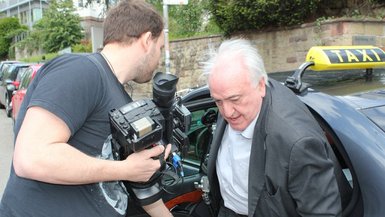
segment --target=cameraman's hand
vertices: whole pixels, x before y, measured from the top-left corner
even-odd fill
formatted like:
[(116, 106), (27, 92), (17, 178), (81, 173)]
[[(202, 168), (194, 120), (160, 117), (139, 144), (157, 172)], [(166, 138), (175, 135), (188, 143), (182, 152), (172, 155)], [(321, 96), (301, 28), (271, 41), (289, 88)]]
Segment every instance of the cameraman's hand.
[(159, 159), (152, 159), (160, 156), (164, 150), (165, 159), (167, 159), (172, 146), (169, 143), (166, 148), (162, 145), (155, 146), (150, 149), (146, 149), (137, 153), (133, 153), (127, 157), (128, 158), (122, 162), (126, 165), (124, 169), (125, 176), (124, 180), (135, 182), (144, 182), (148, 181), (155, 172), (160, 168), (161, 164)]
[(168, 160), (167, 159), (170, 153), (171, 149), (171, 144), (169, 144), (166, 146), (165, 153), (164, 152), (165, 156), (164, 154), (164, 160)]

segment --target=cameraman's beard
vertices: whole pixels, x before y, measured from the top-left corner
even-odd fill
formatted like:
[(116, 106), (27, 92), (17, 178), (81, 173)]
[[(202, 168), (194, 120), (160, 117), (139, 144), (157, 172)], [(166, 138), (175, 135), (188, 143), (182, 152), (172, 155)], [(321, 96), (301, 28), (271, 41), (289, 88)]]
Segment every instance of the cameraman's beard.
[(146, 83), (150, 81), (151, 81), (152, 78), (155, 70), (156, 70), (158, 65), (158, 61), (155, 60), (155, 57), (153, 53), (151, 51), (149, 54), (143, 57), (143, 58), (138, 65), (137, 70), (137, 77), (133, 80), (137, 83)]

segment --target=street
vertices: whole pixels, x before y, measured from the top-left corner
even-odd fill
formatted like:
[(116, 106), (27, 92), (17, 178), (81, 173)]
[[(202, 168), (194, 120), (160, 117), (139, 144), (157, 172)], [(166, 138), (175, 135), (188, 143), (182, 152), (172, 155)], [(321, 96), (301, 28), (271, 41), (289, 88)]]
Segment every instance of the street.
[(13, 149), (13, 126), (12, 119), (7, 117), (4, 109), (0, 109), (0, 198), (2, 197), (4, 189), (6, 185), (9, 175), (11, 164)]

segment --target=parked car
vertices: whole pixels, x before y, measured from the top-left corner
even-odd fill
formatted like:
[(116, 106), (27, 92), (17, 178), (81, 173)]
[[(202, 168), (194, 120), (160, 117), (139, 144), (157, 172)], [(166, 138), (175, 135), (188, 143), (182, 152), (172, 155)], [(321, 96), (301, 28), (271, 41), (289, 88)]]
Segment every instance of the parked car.
[[(6, 61), (1, 61), (0, 64), (0, 81), (1, 79), (1, 78), (4, 72), (7, 71), (9, 66), (13, 64), (20, 63), (19, 61), (13, 60), (8, 60)], [(1, 107), (1, 103), (0, 105)]]
[(4, 61), (1, 61), (0, 64), (0, 74), (4, 67), (5, 67), (12, 64), (16, 63), (20, 63), (20, 61), (12, 60), (8, 60)]
[(4, 106), (8, 117), (11, 117), (12, 111), (11, 104), (12, 94), (14, 90), (18, 87), (18, 83), (16, 82), (15, 81), (19, 72), (21, 72), (27, 68), (30, 64), (24, 63), (15, 63), (3, 68), (2, 74), (0, 76), (0, 105)]
[(18, 74), (18, 79), (17, 77), (16, 82), (19, 82), (18, 89), (13, 92), (12, 101), (12, 118), (15, 122), (17, 116), (20, 109), (21, 104), (27, 91), (28, 86), (35, 76), (35, 75), (39, 69), (40, 69), (43, 64), (33, 64), (24, 70), (24, 72)]
[[(367, 70), (367, 75), (371, 74), (372, 68), (385, 67), (385, 53), (379, 48), (368, 46), (346, 46), (342, 47), (314, 47), (309, 50), (305, 62), (290, 76), (281, 84), (288, 87), (288, 91), (293, 91), (298, 97), (309, 109), (322, 128), (337, 158), (339, 164), (344, 175), (338, 178), (338, 181), (348, 182), (350, 187), (342, 189), (343, 217), (383, 217), (385, 212), (385, 88), (366, 92), (343, 96), (332, 96), (312, 89), (302, 81), (302, 76), (310, 69), (314, 71), (335, 70), (351, 70), (360, 69)], [(209, 188), (203, 188), (206, 167), (205, 162), (215, 126), (217, 111), (216, 105), (210, 97), (209, 90), (206, 86), (189, 91), (182, 98), (183, 104), (191, 111), (192, 117), (191, 126), (188, 135), (190, 141), (188, 151), (183, 160), (185, 177), (180, 182), (167, 189), (163, 196), (166, 206), (177, 216), (193, 216), (197, 217), (210, 216), (210, 210), (202, 198), (202, 193), (207, 192)], [(138, 206), (131, 201), (127, 216), (146, 216)]]

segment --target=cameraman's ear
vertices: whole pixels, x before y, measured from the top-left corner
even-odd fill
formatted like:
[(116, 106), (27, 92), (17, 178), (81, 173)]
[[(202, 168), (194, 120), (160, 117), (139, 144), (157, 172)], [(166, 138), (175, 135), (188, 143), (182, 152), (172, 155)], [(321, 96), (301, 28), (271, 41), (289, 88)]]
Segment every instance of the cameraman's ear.
[(164, 159), (167, 160), (168, 157), (170, 153), (171, 148), (171, 144), (168, 144), (166, 147), (164, 154), (165, 153)]
[(142, 46), (145, 52), (147, 52), (149, 50), (150, 46), (153, 41), (152, 40), (152, 33), (150, 32), (146, 32), (142, 34), (140, 38), (139, 37)]

